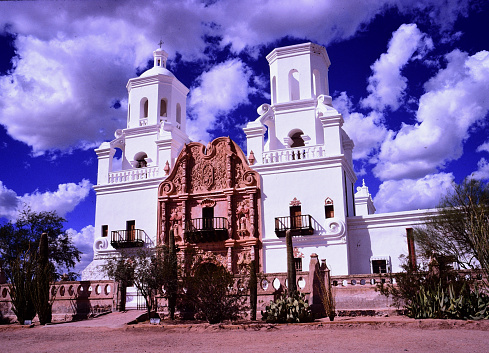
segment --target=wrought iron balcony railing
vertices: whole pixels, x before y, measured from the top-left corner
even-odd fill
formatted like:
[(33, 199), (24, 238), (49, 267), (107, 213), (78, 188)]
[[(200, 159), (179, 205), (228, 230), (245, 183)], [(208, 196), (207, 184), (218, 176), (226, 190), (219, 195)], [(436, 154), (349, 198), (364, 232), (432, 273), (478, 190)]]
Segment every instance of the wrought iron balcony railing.
[(298, 215), (300, 216), (277, 217), (275, 219), (275, 232), (278, 237), (285, 237), (286, 230), (290, 230), (293, 236), (302, 235), (311, 235), (314, 233), (314, 229), (312, 225), (312, 217), (309, 215)]
[(111, 232), (111, 246), (117, 249), (121, 248), (140, 247), (144, 246), (144, 242), (143, 238), (145, 234), (144, 230), (138, 229), (132, 230), (117, 230)]
[(185, 228), (184, 232), (186, 241), (193, 243), (213, 242), (222, 241), (228, 239), (228, 220), (224, 217), (214, 217), (212, 218), (198, 218), (187, 220), (185, 224)]

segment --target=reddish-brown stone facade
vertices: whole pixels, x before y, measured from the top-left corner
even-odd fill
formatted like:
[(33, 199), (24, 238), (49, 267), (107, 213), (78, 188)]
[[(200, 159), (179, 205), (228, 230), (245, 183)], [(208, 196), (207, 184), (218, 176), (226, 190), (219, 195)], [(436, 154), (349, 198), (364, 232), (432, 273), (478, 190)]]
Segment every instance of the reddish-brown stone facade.
[(261, 219), (260, 204), (260, 176), (250, 168), (244, 154), (237, 144), (227, 137), (219, 137), (206, 146), (200, 143), (192, 142), (184, 147), (178, 157), (167, 179), (160, 184), (158, 192), (158, 244), (167, 243), (170, 227), (174, 229), (175, 239), (181, 250), (193, 248), (214, 254), (218, 261), (234, 273), (240, 273), (251, 259), (261, 260), (261, 233), (259, 224)]

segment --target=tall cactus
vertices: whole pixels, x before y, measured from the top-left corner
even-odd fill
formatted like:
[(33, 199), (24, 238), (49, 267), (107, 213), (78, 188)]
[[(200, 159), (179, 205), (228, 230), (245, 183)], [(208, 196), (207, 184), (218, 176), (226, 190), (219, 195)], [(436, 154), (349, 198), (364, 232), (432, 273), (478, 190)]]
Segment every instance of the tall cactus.
[(257, 285), (256, 264), (256, 260), (252, 260), (249, 267), (250, 274), (249, 278), (250, 300), (250, 311), (251, 317), (250, 315), (251, 320), (256, 320), (257, 302)]
[(38, 260), (36, 268), (32, 293), (33, 301), (41, 324), (45, 324), (51, 322), (52, 316), (52, 304), (50, 298), (49, 287), (50, 289), (50, 283), (53, 279), (51, 265), (49, 262), (49, 251), (47, 233), (42, 233), (40, 238)]
[(289, 228), (286, 232), (286, 236), (287, 258), (287, 271), (288, 291), (290, 297), (297, 290), (296, 277), (296, 273), (294, 259), (293, 251), (292, 236)]
[(176, 247), (175, 242), (174, 231), (172, 227), (169, 232), (168, 258), (169, 272), (169, 276), (167, 289), (168, 293), (168, 305), (171, 319), (174, 320), (177, 297), (178, 279), (177, 262)]

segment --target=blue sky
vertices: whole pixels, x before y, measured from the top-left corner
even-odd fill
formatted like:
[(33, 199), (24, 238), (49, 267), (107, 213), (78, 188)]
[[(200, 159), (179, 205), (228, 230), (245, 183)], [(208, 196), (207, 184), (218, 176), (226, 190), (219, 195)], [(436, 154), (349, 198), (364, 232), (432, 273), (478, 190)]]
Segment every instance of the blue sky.
[(105, 141), (111, 140), (116, 129), (125, 127), (127, 100), (126, 82), (152, 65), (152, 53), (161, 38), (169, 55), (168, 67), (190, 90), (188, 101), (188, 131), (194, 141), (207, 141), (219, 136), (230, 136), (245, 149), (244, 124), (257, 118), (256, 108), (270, 100), (268, 63), (264, 57), (275, 47), (310, 41), (326, 46), (331, 62), (329, 81), (335, 107), (343, 114), (346, 130), (355, 143), (354, 160), (359, 186), (364, 178), (379, 213), (434, 207), (450, 185), (469, 176), (487, 181), (489, 177), (489, 142), (487, 122), (489, 107), (489, 7), (486, 1), (451, 0), (292, 1), (103, 1), (0, 2), (0, 157), (0, 216), (3, 221), (14, 219), (19, 208), (26, 204), (35, 210), (56, 210), (65, 217), (75, 242), (86, 254), (79, 270), (91, 259), (96, 193), (90, 188), (96, 183), (97, 163), (93, 149)]

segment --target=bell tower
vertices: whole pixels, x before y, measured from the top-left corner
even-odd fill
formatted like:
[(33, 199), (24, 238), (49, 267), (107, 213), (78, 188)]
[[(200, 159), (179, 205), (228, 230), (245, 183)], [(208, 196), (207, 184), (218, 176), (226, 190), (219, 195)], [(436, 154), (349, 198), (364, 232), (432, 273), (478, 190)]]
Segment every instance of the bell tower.
[[(346, 243), (346, 218), (355, 214), (353, 185), (357, 179), (353, 169), (352, 156), (353, 142), (342, 128), (343, 118), (333, 106), (329, 91), (328, 71), (331, 63), (324, 47), (311, 42), (274, 49), (267, 57), (270, 69), (271, 104), (263, 104), (257, 110), (259, 117), (244, 128), (247, 139), (247, 151), (252, 168), (262, 176), (262, 201), (264, 236), (263, 245), (266, 255), (265, 272), (280, 272), (286, 270), (278, 260), (285, 256), (285, 245), (281, 243), (281, 238), (287, 229), (302, 237), (301, 243), (304, 247), (298, 249), (307, 257), (316, 252), (320, 257), (333, 260), (337, 267), (331, 270), (336, 274), (348, 274), (348, 251)], [(268, 139), (265, 143), (265, 132), (268, 132)]]

